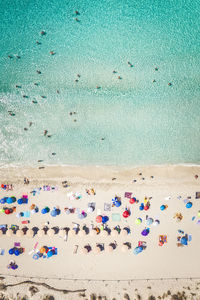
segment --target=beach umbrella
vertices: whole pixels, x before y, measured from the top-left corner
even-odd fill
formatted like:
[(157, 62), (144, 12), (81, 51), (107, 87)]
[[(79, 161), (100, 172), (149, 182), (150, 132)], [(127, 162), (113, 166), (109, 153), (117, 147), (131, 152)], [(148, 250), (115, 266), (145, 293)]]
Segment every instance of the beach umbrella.
[(55, 235), (55, 231), (53, 229), (49, 229), (47, 232), (48, 237), (53, 237)]
[(76, 235), (76, 231), (73, 229), (71, 229), (70, 231), (69, 229), (68, 236), (72, 236), (71, 237)]
[(121, 251), (125, 253), (128, 252), (129, 248), (128, 245), (124, 244), (123, 245), (121, 248)]
[(118, 200), (114, 202), (114, 204), (116, 207), (120, 207), (121, 205), (121, 201)]
[(101, 223), (102, 221), (102, 217), (100, 215), (96, 217), (96, 221), (97, 223)]
[(48, 258), (53, 256), (53, 254), (54, 254), (52, 250), (50, 250), (47, 252), (47, 256)]
[(137, 247), (133, 250), (134, 255), (135, 254), (136, 255), (143, 251), (143, 247), (141, 246)]
[(182, 245), (187, 245), (188, 243), (187, 242), (187, 238), (186, 237), (182, 237), (180, 242), (181, 242)]
[(116, 237), (120, 234), (119, 233), (116, 229), (113, 229), (111, 232), (111, 236)]
[(66, 230), (62, 229), (60, 229), (58, 235), (63, 238), (66, 236)]
[(136, 198), (134, 197), (132, 198), (130, 198), (129, 202), (130, 204), (134, 204), (136, 202)]
[(150, 206), (149, 205), (145, 205), (144, 208), (145, 212), (146, 211), (148, 210)]
[(104, 229), (101, 233), (102, 236), (105, 237), (109, 236), (109, 232), (108, 231)]
[(46, 248), (45, 247), (41, 247), (40, 249), (40, 253), (42, 253), (42, 254), (46, 253)]
[(81, 213), (79, 214), (78, 215), (79, 220), (80, 219), (84, 219), (85, 218), (83, 214)]
[(142, 219), (141, 218), (137, 218), (135, 221), (135, 222), (136, 225), (140, 225), (142, 223)]
[(13, 203), (13, 199), (10, 197), (8, 197), (6, 202), (9, 204), (12, 204)]
[(150, 232), (149, 229), (144, 229), (141, 233), (143, 236), (147, 236), (149, 233)]
[(94, 249), (94, 252), (97, 254), (101, 252), (101, 250), (100, 246), (97, 245)]
[(91, 213), (94, 211), (94, 207), (93, 206), (89, 206), (87, 210), (90, 214)]
[(113, 252), (113, 247), (111, 245), (107, 245), (106, 247), (105, 245), (105, 251), (109, 253)]
[(21, 198), (17, 200), (17, 202), (20, 206), (23, 202), (23, 199)]
[(14, 250), (16, 249), (12, 248), (10, 249), (9, 249), (8, 253), (11, 255), (13, 255), (15, 251)]
[(84, 254), (88, 254), (89, 251), (88, 250), (86, 247), (84, 247), (81, 249), (81, 253)]
[(70, 210), (71, 209), (66, 209), (65, 212), (68, 216), (71, 212), (70, 211)]
[(12, 196), (11, 197), (13, 201), (13, 203), (16, 202), (17, 198), (16, 200), (16, 197)]
[(23, 230), (19, 229), (18, 229), (16, 233), (16, 236), (19, 237), (23, 237), (24, 235), (24, 234)]
[(160, 208), (161, 212), (162, 211), (166, 209), (166, 206), (165, 205), (161, 205)]
[(26, 234), (27, 237), (32, 238), (34, 237), (34, 231), (32, 229), (28, 229), (27, 233)]
[(53, 210), (52, 210), (50, 214), (52, 217), (56, 217), (57, 215), (57, 213), (55, 209)]
[(20, 253), (19, 249), (16, 249), (14, 252), (15, 255), (18, 256), (20, 255)]
[(43, 237), (44, 235), (44, 230), (43, 229), (39, 229), (37, 233), (38, 237)]
[(91, 231), (90, 229), (90, 235), (92, 236), (96, 236), (98, 234), (96, 229), (92, 229)]
[(130, 212), (127, 210), (126, 209), (123, 213), (123, 217), (126, 218), (128, 218), (130, 216)]
[(1, 204), (5, 204), (7, 200), (7, 197), (5, 197), (1, 199), (0, 202)]
[(3, 213), (6, 211), (4, 209), (0, 209), (0, 212)]
[(5, 209), (5, 214), (7, 214), (7, 215), (11, 213), (12, 212), (8, 209)]
[(78, 234), (82, 237), (85, 236), (86, 236), (86, 231), (83, 229), (81, 229)]
[(153, 224), (154, 226), (158, 226), (160, 223), (160, 221), (159, 220), (155, 220)]
[(13, 230), (12, 229), (8, 229), (6, 232), (6, 236), (9, 237), (13, 236)]
[(144, 208), (144, 204), (142, 202), (141, 205), (139, 207), (140, 210), (143, 210)]
[(104, 216), (103, 215), (102, 220), (103, 225), (105, 223), (109, 220), (108, 216)]
[(193, 202), (189, 202), (187, 203), (186, 204), (186, 208), (191, 208), (193, 204), (191, 203)]
[(153, 219), (152, 218), (148, 218), (146, 221), (146, 223), (148, 226), (153, 224)]

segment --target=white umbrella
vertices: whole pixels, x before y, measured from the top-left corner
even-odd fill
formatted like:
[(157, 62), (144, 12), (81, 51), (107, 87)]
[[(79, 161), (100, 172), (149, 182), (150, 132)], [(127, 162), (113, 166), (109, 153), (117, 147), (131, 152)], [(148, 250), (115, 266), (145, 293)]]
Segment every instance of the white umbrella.
[(53, 237), (55, 235), (55, 231), (53, 229), (49, 229), (47, 232), (48, 237)]
[(159, 220), (155, 220), (153, 224), (154, 226), (158, 226), (160, 223), (160, 221)]
[(106, 247), (105, 245), (105, 251), (111, 253), (109, 252), (113, 252), (113, 247), (111, 245), (107, 245)]
[(117, 230), (115, 229), (113, 229), (111, 233), (111, 234), (113, 237), (117, 237), (119, 234)]
[(101, 233), (101, 234), (103, 237), (107, 237), (109, 234), (110, 233), (106, 230), (103, 230)]
[(89, 206), (87, 210), (88, 212), (92, 213), (94, 211), (94, 207), (93, 206)]
[(13, 236), (13, 230), (12, 229), (8, 229), (6, 232), (6, 236), (9, 237)]
[(31, 229), (30, 229), (26, 232), (26, 236), (32, 238), (33, 238), (34, 234), (34, 231)]
[(60, 237), (64, 238), (66, 235), (66, 231), (64, 229), (60, 229), (58, 234), (59, 234)]
[(129, 250), (128, 245), (124, 244), (121, 249), (121, 251), (125, 253)]
[(37, 233), (38, 237), (43, 237), (44, 235), (44, 230), (40, 229), (39, 229)]
[(19, 229), (18, 229), (16, 233), (17, 238), (18, 237), (20, 237), (24, 236), (24, 234), (23, 230)]

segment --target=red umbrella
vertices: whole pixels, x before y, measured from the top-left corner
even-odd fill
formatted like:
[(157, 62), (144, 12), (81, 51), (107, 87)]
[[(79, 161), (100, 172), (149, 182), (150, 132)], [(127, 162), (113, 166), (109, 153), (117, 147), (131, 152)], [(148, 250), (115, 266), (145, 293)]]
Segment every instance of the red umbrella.
[(136, 202), (136, 198), (130, 198), (129, 202), (130, 204), (134, 204)]
[(102, 217), (100, 215), (96, 217), (96, 221), (97, 223), (101, 223), (102, 221)]
[(144, 207), (144, 210), (148, 210), (149, 208), (148, 204), (147, 206), (146, 204)]
[(5, 215), (6, 213), (7, 215), (11, 213), (9, 209), (6, 209), (5, 211)]
[(130, 216), (130, 214), (128, 210), (125, 210), (123, 213), (123, 217), (126, 218)]

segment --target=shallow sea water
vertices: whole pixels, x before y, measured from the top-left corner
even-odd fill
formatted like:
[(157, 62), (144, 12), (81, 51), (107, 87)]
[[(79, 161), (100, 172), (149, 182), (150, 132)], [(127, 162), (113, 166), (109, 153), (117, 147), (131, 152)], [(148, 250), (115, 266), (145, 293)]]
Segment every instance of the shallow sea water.
[[(199, 104), (200, 94), (199, 77), (200, 61), (200, 41), (199, 37), (200, 19), (200, 2), (192, 0), (182, 1), (159, 1), (103, 0), (99, 1), (79, 0), (58, 1), (24, 0), (12, 1), (2, 1), (0, 8), (1, 35), (0, 62), (0, 158), (2, 164), (35, 164), (39, 158), (48, 164), (62, 164), (129, 165), (179, 163), (200, 163), (200, 108)], [(45, 128), (52, 137), (48, 138), (42, 135)], [(75, 21), (75, 9), (81, 13), (77, 16), (80, 22)], [(9, 109), (15, 112), (15, 117), (8, 114)], [(42, 30), (47, 31), (45, 36), (39, 35)], [(69, 112), (78, 112), (70, 117)], [(55, 55), (50, 55), (49, 51), (55, 51)], [(76, 84), (77, 74), (81, 76)], [(37, 74), (36, 70), (41, 70), (41, 75)], [(132, 63), (132, 67), (128, 66), (128, 61)], [(36, 45), (37, 40), (42, 45)], [(39, 103), (33, 104), (33, 99)], [(29, 128), (29, 122), (34, 124)], [(26, 126), (29, 131), (23, 131)], [(22, 57), (18, 60), (15, 55)], [(9, 60), (8, 55), (14, 57)], [(22, 88), (15, 88), (18, 84)], [(29, 98), (22, 98), (25, 94)], [(55, 90), (61, 91), (58, 95)], [(113, 75), (113, 70), (118, 72)], [(169, 81), (172, 85), (168, 86)]]

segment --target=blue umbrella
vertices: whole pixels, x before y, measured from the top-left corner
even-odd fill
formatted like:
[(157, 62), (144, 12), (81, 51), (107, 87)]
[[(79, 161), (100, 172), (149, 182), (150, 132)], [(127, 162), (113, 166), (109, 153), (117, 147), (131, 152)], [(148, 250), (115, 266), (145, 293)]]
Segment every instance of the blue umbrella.
[(5, 197), (1, 199), (0, 202), (1, 204), (5, 204), (7, 199), (7, 197)]
[(134, 255), (135, 254), (136, 255), (143, 251), (143, 247), (141, 246), (139, 246), (137, 247), (133, 250)]
[(42, 214), (46, 214), (47, 212), (45, 208), (44, 207), (41, 211)]
[(106, 223), (109, 219), (108, 216), (103, 216), (102, 219), (102, 223)]
[(181, 244), (185, 245), (189, 244), (187, 242), (187, 238), (186, 237), (182, 237), (181, 240)]
[(116, 207), (120, 207), (121, 205), (121, 201), (115, 201), (114, 204)]
[(56, 214), (59, 215), (60, 215), (61, 211), (60, 209), (56, 209)]
[(16, 202), (16, 197), (12, 196), (11, 198), (13, 199), (13, 202)]
[(10, 197), (7, 198), (7, 203), (10, 204), (12, 204), (13, 203), (13, 199)]
[(12, 249), (9, 249), (9, 254), (12, 255), (14, 254), (14, 248), (10, 248)]
[(17, 248), (14, 253), (17, 257), (18, 256), (20, 255), (20, 252)]
[(160, 208), (161, 211), (165, 210), (165, 205), (161, 205)]
[(17, 200), (17, 202), (20, 206), (23, 202), (23, 199), (21, 198)]
[(141, 233), (143, 236), (147, 236), (149, 233), (150, 232), (149, 229), (144, 229)]
[(144, 204), (142, 202), (139, 208), (141, 210), (145, 209), (144, 208)]
[(50, 214), (51, 214), (52, 217), (56, 217), (57, 215), (57, 213), (55, 209), (53, 210), (52, 210)]
[(191, 208), (193, 204), (191, 203), (193, 202), (189, 202), (186, 204), (186, 208)]
[(51, 250), (47, 252), (47, 257), (52, 257), (53, 255), (53, 250), (52, 252)]

